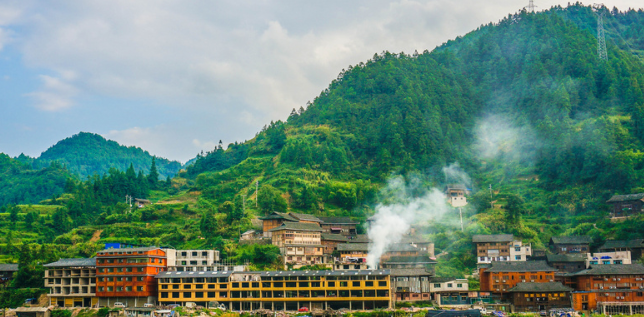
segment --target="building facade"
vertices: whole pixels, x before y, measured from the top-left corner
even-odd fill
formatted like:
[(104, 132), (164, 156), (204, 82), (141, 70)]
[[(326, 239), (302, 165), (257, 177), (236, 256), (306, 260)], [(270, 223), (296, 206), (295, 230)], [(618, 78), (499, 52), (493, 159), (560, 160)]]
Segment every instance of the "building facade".
[(392, 289), (394, 293), (395, 302), (403, 301), (427, 301), (431, 300), (431, 287), (430, 280), (433, 274), (425, 269), (419, 268), (415, 269), (390, 269), (391, 277)]
[(556, 282), (538, 283), (527, 282), (523, 283), (519, 283), (514, 287), (508, 290), (510, 302), (512, 303), (514, 312), (531, 312), (548, 311), (554, 309), (567, 309), (571, 308), (571, 293), (573, 289)]
[(167, 269), (166, 251), (157, 247), (143, 247), (139, 248), (109, 249), (98, 252), (96, 257), (97, 277), (96, 285), (97, 289), (96, 294), (99, 298), (99, 306), (112, 306), (116, 302), (121, 302), (127, 307), (140, 307), (147, 303), (156, 304), (157, 286), (155, 276)]
[(613, 252), (599, 252), (592, 254), (588, 253), (585, 262), (587, 267), (598, 265), (611, 265), (632, 264), (631, 255), (630, 251), (615, 251)]
[(220, 260), (219, 255), (219, 251), (215, 250), (185, 250), (163, 249), (166, 253), (167, 263), (167, 269), (170, 271), (205, 271), (216, 270), (217, 264)]
[(633, 240), (607, 240), (603, 245), (599, 247), (598, 251), (602, 252), (631, 251), (631, 259), (636, 261), (642, 258), (644, 247), (644, 239), (635, 239)]
[(357, 226), (359, 223), (351, 220), (349, 217), (317, 217), (322, 221), (320, 225), (325, 233), (334, 234), (338, 234), (342, 235), (346, 237), (355, 236), (357, 233)]
[(285, 265), (290, 265), (296, 268), (306, 265), (316, 265), (325, 263), (324, 249), (321, 240), (321, 234), (322, 230), (317, 223), (286, 222), (281, 225), (270, 230), (271, 234), (272, 244), (279, 247), (284, 260)]
[(611, 205), (611, 211), (610, 216), (616, 218), (627, 217), (632, 215), (642, 213), (642, 207), (644, 204), (644, 193), (637, 193), (639, 194), (621, 195), (615, 195), (610, 198), (606, 203)]
[(96, 258), (88, 259), (61, 259), (55, 262), (43, 265), (45, 269), (44, 282), (45, 287), (50, 289), (48, 295), (50, 306), (67, 307), (90, 307), (95, 306), (98, 302), (96, 295)]
[(510, 261), (510, 249), (514, 240), (514, 236), (510, 234), (498, 234), (494, 235), (474, 235), (472, 240), (476, 247), (477, 264), (488, 264), (494, 261)]
[(575, 292), (572, 294), (573, 298), (573, 308), (576, 310), (594, 310), (601, 306), (601, 308), (610, 310), (612, 308), (637, 305), (644, 306), (644, 266), (637, 264), (625, 264), (623, 265), (599, 265), (595, 266), (591, 265), (589, 269), (574, 273), (575, 285)]
[(450, 305), (466, 305), (471, 304), (468, 290), (469, 286), (467, 279), (449, 278), (444, 278), (432, 277), (430, 281), (430, 291), (433, 295), (433, 298), (439, 306)]
[(211, 302), (215, 301), (226, 306), (230, 310), (247, 310), (267, 309), (273, 311), (296, 311), (302, 307), (313, 309), (339, 309), (360, 310), (392, 307), (390, 291), (390, 272), (386, 270), (362, 270), (360, 271), (276, 271), (254, 272), (164, 272), (156, 276), (160, 284), (158, 297), (161, 304), (177, 303), (183, 305), (187, 302), (192, 302), (205, 307)]
[(523, 282), (541, 283), (554, 282), (556, 269), (551, 267), (544, 261), (530, 261), (528, 262), (493, 262), (490, 268), (481, 268), (479, 272), (480, 282), (480, 290), (495, 293), (507, 293), (508, 290)]
[(584, 254), (590, 252), (590, 245), (592, 242), (592, 238), (588, 236), (561, 236), (557, 237), (552, 237), (549, 242), (550, 247), (553, 253), (558, 254), (563, 254), (580, 253)]
[(18, 271), (18, 264), (0, 264), (0, 286), (7, 284), (12, 280), (13, 276), (14, 273)]
[(546, 256), (547, 262), (549, 265), (555, 268), (560, 272), (565, 272), (572, 273), (580, 271), (586, 269), (587, 267), (586, 263), (587, 259), (584, 254), (547, 254)]

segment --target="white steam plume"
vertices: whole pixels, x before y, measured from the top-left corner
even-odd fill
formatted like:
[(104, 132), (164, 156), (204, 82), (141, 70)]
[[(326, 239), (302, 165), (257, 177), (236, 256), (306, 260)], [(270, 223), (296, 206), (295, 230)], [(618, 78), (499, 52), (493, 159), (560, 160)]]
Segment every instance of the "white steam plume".
[(445, 195), (438, 188), (432, 188), (422, 195), (411, 197), (409, 191), (417, 191), (417, 188), (409, 188), (402, 177), (395, 177), (388, 182), (385, 191), (393, 195), (391, 203), (384, 204), (382, 203), (376, 206), (376, 213), (372, 218), (371, 226), (368, 230), (368, 235), (370, 240), (369, 251), (367, 258), (367, 264), (369, 268), (376, 268), (381, 256), (391, 245), (401, 241), (403, 235), (407, 233), (412, 224), (424, 224), (431, 220), (436, 220), (440, 218), (449, 211)]
[(442, 171), (445, 175), (445, 180), (447, 184), (461, 184), (465, 186), (469, 186), (472, 184), (471, 179), (468, 174), (463, 171), (460, 167), (459, 163), (455, 162), (446, 167), (443, 167)]

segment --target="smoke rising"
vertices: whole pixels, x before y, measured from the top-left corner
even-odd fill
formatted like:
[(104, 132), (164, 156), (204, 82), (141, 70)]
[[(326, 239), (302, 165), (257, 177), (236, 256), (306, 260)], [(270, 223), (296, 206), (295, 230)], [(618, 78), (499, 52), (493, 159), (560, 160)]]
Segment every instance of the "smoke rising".
[(518, 127), (510, 118), (499, 115), (488, 115), (478, 122), (475, 129), (476, 139), (474, 147), (480, 158), (485, 159), (497, 158), (514, 160), (531, 159), (534, 152), (533, 148), (536, 142), (536, 137), (534, 132), (527, 123)]
[[(389, 180), (383, 192), (387, 202), (378, 204), (375, 209), (376, 213), (371, 219), (371, 223), (367, 233), (370, 241), (367, 263), (369, 268), (376, 268), (382, 255), (394, 244), (400, 242), (403, 237), (409, 230), (412, 225), (423, 225), (432, 220), (438, 220), (450, 210), (446, 197), (440, 188), (422, 188), (422, 182), (417, 178), (413, 178), (407, 183), (403, 177), (398, 176)], [(470, 181), (469, 176), (461, 170), (457, 162), (447, 167), (443, 168), (446, 178), (461, 182)]]

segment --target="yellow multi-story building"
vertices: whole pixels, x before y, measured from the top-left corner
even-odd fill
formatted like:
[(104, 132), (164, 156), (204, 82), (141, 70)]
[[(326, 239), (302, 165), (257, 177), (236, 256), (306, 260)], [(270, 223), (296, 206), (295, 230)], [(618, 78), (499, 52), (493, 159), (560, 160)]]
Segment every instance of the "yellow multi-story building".
[(358, 270), (354, 271), (277, 271), (255, 272), (163, 272), (157, 275), (159, 286), (158, 303), (163, 304), (184, 304), (191, 301), (198, 305), (207, 306), (214, 302), (225, 305), (230, 310), (251, 310), (262, 309), (295, 311), (303, 307), (310, 309), (336, 309), (365, 310), (392, 307), (392, 301), (389, 270)]
[(50, 305), (62, 307), (91, 307), (96, 305), (98, 301), (96, 294), (96, 258), (84, 259), (75, 258), (77, 259), (61, 259), (58, 261), (44, 265), (45, 268), (44, 285), (50, 289), (48, 296), (50, 300)]

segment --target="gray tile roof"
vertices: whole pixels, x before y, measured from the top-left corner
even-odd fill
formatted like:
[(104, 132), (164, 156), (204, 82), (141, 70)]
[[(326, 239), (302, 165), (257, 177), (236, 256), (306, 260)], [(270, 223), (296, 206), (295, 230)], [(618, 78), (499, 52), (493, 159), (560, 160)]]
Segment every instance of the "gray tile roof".
[(588, 258), (583, 254), (548, 254), (546, 255), (547, 261), (548, 263), (559, 262), (584, 262)]
[(264, 217), (259, 217), (260, 220), (282, 219), (289, 221), (297, 222), (299, 220), (291, 216), (286, 213), (274, 212), (272, 212), (272, 213)]
[(322, 233), (321, 236), (321, 240), (336, 241), (340, 241), (345, 242), (349, 239), (348, 238), (340, 234), (336, 234)]
[(368, 244), (364, 243), (344, 243), (342, 244), (338, 244), (337, 246), (337, 250), (340, 251), (368, 251), (369, 247)]
[(180, 277), (187, 278), (196, 277), (194, 278), (203, 277), (229, 277), (234, 271), (199, 271), (169, 272), (167, 271), (159, 273), (154, 277), (159, 278), (176, 278)]
[(544, 283), (530, 282), (519, 282), (516, 286), (508, 290), (507, 292), (570, 292), (574, 290), (569, 287), (565, 286), (559, 282), (548, 282)]
[(431, 283), (442, 283), (459, 280), (464, 280), (460, 278), (450, 277), (432, 277), (430, 280)]
[(497, 234), (493, 235), (473, 235), (472, 240), (473, 243), (479, 243), (498, 242), (510, 242), (514, 240), (514, 236), (511, 234)]
[(644, 239), (635, 239), (633, 240), (606, 240), (604, 244), (598, 249), (601, 250), (609, 250), (627, 248), (625, 249), (638, 248), (644, 248)]
[(426, 276), (431, 275), (433, 274), (429, 271), (423, 268), (411, 268), (401, 269), (391, 268), (390, 271), (391, 276)]
[(429, 256), (393, 256), (382, 262), (384, 263), (390, 264), (397, 263), (438, 263), (434, 260), (430, 260)]
[(552, 267), (548, 266), (545, 261), (527, 261), (523, 262), (492, 262), (491, 268), (487, 269), (486, 272), (557, 272), (558, 270)]
[(629, 201), (639, 200), (644, 199), (644, 193), (637, 193), (639, 194), (621, 195), (615, 195), (610, 198), (607, 202), (608, 203), (620, 202)]
[(353, 239), (349, 239), (348, 242), (349, 243), (368, 243), (370, 242), (367, 234), (359, 234), (355, 236), (354, 235)]
[(557, 237), (552, 237), (550, 241), (555, 244), (589, 244), (592, 242), (592, 238), (589, 236), (561, 236)]
[(313, 221), (316, 222), (321, 223), (322, 221), (317, 217), (313, 215), (307, 214), (298, 213), (290, 212), (289, 215), (299, 220)]
[(324, 224), (339, 224), (337, 225), (344, 224), (353, 224), (357, 226), (358, 222), (351, 220), (350, 217), (318, 217), (319, 219), (323, 221)]
[(96, 267), (96, 257), (92, 258), (71, 258), (59, 259), (58, 261), (50, 263), (43, 265), (45, 267)]
[(577, 276), (582, 275), (626, 275), (637, 274), (639, 275), (644, 274), (644, 267), (640, 264), (624, 264), (620, 265), (614, 264), (609, 264), (605, 265), (593, 265), (588, 269), (580, 271), (573, 274)]
[(159, 249), (161, 249), (160, 247), (152, 246), (150, 247), (144, 247), (124, 248), (111, 248), (103, 250), (98, 252), (98, 254), (107, 254), (107, 252), (130, 252), (147, 251)]
[(306, 231), (311, 231), (322, 232), (321, 228), (318, 224), (312, 223), (290, 222), (285, 222), (280, 225), (280, 226), (273, 228), (267, 231), (271, 232), (283, 230)]
[(19, 265), (17, 264), (0, 264), (0, 272), (13, 272), (18, 271)]
[(411, 252), (418, 251), (420, 250), (416, 247), (411, 245), (412, 244), (400, 243), (397, 243), (393, 244), (387, 248), (387, 251), (396, 252)]
[(390, 275), (391, 273), (389, 269), (384, 269), (380, 270), (340, 270), (336, 271), (332, 270), (306, 271), (301, 270), (293, 271), (275, 271), (253, 272), (242, 272), (245, 274), (260, 273), (261, 276), (269, 277), (270, 276), (335, 276), (376, 275)]

